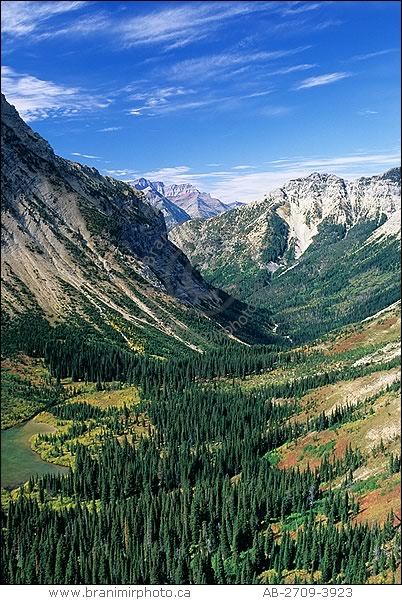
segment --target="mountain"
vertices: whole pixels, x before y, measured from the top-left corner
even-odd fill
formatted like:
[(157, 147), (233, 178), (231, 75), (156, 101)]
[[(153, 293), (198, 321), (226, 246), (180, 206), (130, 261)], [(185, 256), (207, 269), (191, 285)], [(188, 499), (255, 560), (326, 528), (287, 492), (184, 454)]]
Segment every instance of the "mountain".
[(399, 253), (400, 241), (400, 169), (396, 168), (378, 176), (361, 178), (348, 182), (334, 175), (314, 173), (307, 177), (290, 181), (260, 201), (241, 207), (204, 222), (194, 221), (183, 224), (170, 233), (170, 239), (183, 250), (208, 281), (243, 299), (271, 309), (275, 315), (279, 332), (301, 342), (334, 327), (363, 318), (396, 300), (399, 296), (398, 274), (400, 269)]
[(174, 185), (164, 186), (163, 191), (164, 195), (178, 206), (187, 212), (192, 219), (208, 219), (224, 212), (228, 210), (226, 205), (219, 200), (212, 197), (209, 193), (201, 192), (191, 184), (172, 184)]
[(244, 206), (244, 203), (239, 201), (235, 201), (233, 202), (227, 203), (226, 206), (229, 207), (230, 210), (234, 208), (241, 207), (239, 206)]
[(161, 210), (164, 215), (168, 231), (177, 225), (192, 219), (208, 219), (225, 212), (229, 210), (240, 203), (225, 204), (205, 192), (201, 192), (191, 184), (180, 184), (166, 185), (162, 182), (152, 182), (144, 178), (141, 178), (130, 183), (134, 188), (143, 191), (148, 201), (154, 206)]
[[(246, 307), (208, 284), (191, 267), (186, 256), (168, 240), (163, 215), (144, 201), (142, 194), (123, 182), (101, 176), (97, 170), (56, 156), (49, 144), (22, 121), (17, 112), (2, 95), (2, 308), (10, 324), (9, 331), (17, 330), (15, 321), (28, 314), (35, 315), (54, 325), (66, 324), (79, 330), (86, 327), (90, 338), (99, 338), (132, 350), (159, 355), (169, 354), (175, 346), (183, 351), (190, 349), (201, 351), (212, 344), (212, 339), (228, 338), (222, 327), (237, 320)], [(252, 330), (250, 318), (244, 332)], [(241, 326), (236, 329), (236, 335), (243, 335)]]
[(153, 206), (162, 212), (165, 220), (167, 230), (171, 229), (175, 226), (191, 219), (189, 214), (169, 199), (163, 194), (164, 185), (160, 182), (152, 182), (144, 178), (141, 178), (132, 182), (127, 182), (134, 188), (143, 192), (147, 201)]

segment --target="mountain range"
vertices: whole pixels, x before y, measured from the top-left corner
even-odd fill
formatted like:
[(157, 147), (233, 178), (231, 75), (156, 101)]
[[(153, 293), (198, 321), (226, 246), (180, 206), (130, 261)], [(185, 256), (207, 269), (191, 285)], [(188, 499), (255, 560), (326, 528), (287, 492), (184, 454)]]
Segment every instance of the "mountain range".
[[(38, 310), (50, 322), (83, 320), (133, 348), (165, 353), (171, 350), (172, 340), (190, 348), (208, 347), (215, 333), (225, 336), (224, 327), (237, 322), (249, 305), (259, 310), (237, 329), (236, 337), (249, 341), (272, 340), (273, 320), (277, 336), (301, 343), (338, 326), (343, 326), (372, 314), (399, 299), (400, 199), (400, 168), (392, 169), (384, 174), (348, 182), (334, 175), (316, 173), (291, 181), (266, 196), (263, 200), (231, 208), (188, 184), (171, 185), (140, 179), (132, 185), (100, 175), (97, 170), (56, 156), (48, 143), (23, 122), (14, 108), (2, 96), (2, 174), (3, 192), (2, 215), (3, 279), (2, 307), (10, 316)], [(167, 234), (166, 220), (175, 227)]]
[(166, 224), (168, 231), (177, 225), (192, 219), (208, 219), (228, 211), (237, 206), (242, 205), (240, 202), (234, 202), (229, 204), (225, 204), (208, 193), (199, 191), (196, 187), (188, 183), (167, 185), (160, 181), (152, 182), (144, 178), (140, 178), (134, 181), (129, 182), (134, 188), (143, 192), (148, 202), (161, 211), (165, 219)]
[(395, 168), (381, 175), (361, 178), (350, 182), (334, 175), (313, 173), (309, 176), (290, 181), (261, 200), (244, 206), (206, 221), (191, 221), (178, 226), (169, 234), (172, 241), (181, 248), (208, 281), (244, 300), (270, 309), (274, 313), (280, 334), (290, 335), (301, 342), (337, 325), (343, 325), (369, 315), (399, 298), (400, 198), (400, 168)]
[(211, 337), (226, 337), (223, 327), (240, 316), (246, 306), (206, 283), (191, 266), (186, 256), (168, 240), (163, 215), (144, 200), (143, 194), (127, 184), (99, 174), (97, 170), (56, 156), (48, 143), (23, 122), (15, 109), (2, 97), (2, 273), (2, 308), (11, 318), (31, 311), (41, 315), (52, 324), (66, 322), (81, 327), (86, 323), (93, 335), (97, 332), (132, 349), (163, 355), (170, 352), (173, 344), (201, 351), (211, 344)]

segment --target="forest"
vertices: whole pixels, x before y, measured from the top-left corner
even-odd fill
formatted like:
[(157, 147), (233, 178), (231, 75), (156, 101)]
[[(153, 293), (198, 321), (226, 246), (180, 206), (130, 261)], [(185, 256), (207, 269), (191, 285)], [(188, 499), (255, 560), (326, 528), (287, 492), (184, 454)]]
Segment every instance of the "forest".
[[(160, 360), (94, 339), (86, 340), (72, 328), (52, 329), (38, 316), (28, 319), (4, 323), (5, 346), (12, 357), (20, 352), (43, 358), (49, 372), (48, 385), (54, 392), (46, 409), (58, 425), (66, 424), (58, 435), (39, 434), (36, 445), (50, 447), (55, 459), (67, 450), (71, 457), (68, 474), (34, 477), (8, 497), (2, 508), (2, 582), (10, 584), (110, 583), (117, 584), (364, 583), (376, 576), (393, 583), (400, 560), (400, 533), (391, 510), (383, 523), (359, 521), (360, 501), (354, 492), (354, 472), (367, 463), (367, 456), (350, 444), (339, 458), (326, 453), (317, 466), (282, 468), (277, 464), (276, 450), (311, 432), (335, 430), (344, 423), (358, 420), (373, 400), (346, 406), (305, 419), (300, 401), (305, 394), (326, 385), (352, 380), (397, 366), (399, 359), (359, 366), (334, 364), (331, 369), (253, 388), (242, 385), (248, 376), (269, 373), (275, 368), (303, 368), (316, 359), (314, 352), (295, 351), (273, 346), (238, 347), (231, 342), (206, 354)], [(80, 394), (91, 381), (99, 392), (121, 387), (139, 392), (139, 400), (116, 407), (92, 406)], [(400, 455), (388, 453), (389, 475), (399, 472)], [(79, 441), (89, 431), (97, 442), (89, 446)], [(388, 387), (390, 392), (400, 390), (396, 383)], [(62, 384), (69, 380), (68, 392)]]

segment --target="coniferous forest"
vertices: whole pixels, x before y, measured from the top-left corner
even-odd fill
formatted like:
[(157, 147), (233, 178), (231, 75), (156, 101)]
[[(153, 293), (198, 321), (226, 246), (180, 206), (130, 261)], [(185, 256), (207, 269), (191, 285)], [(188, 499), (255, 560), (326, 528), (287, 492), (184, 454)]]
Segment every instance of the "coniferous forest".
[[(368, 377), (384, 369), (383, 364), (333, 366), (323, 373), (316, 372), (279, 383), (264, 383), (256, 387), (244, 385), (250, 377), (261, 377), (277, 369), (304, 369), (317, 359), (316, 353), (261, 346), (239, 348), (230, 343), (208, 354), (162, 360), (131, 353), (119, 347), (81, 339), (72, 329), (53, 329), (38, 317), (4, 323), (4, 343), (11, 357), (22, 351), (29, 356), (43, 356), (54, 394), (46, 409), (60, 429), (59, 434), (39, 434), (36, 446), (51, 445), (56, 459), (67, 447), (71, 457), (68, 473), (31, 478), (23, 487), (9, 492), (2, 509), (2, 581), (9, 584), (96, 583), (130, 584), (357, 583), (394, 581), (400, 561), (400, 532), (391, 509), (379, 522), (358, 519), (362, 509), (353, 476), (367, 464), (368, 456), (349, 442), (340, 456), (324, 451), (318, 464), (283, 468), (278, 462), (278, 450), (305, 436), (333, 431), (370, 413), (376, 397), (312, 416), (303, 415), (301, 402), (305, 394), (326, 386)], [(85, 401), (82, 390), (92, 384), (100, 395), (114, 389), (139, 390), (139, 398), (122, 406), (99, 407)], [(382, 448), (377, 451), (387, 454), (389, 476), (400, 471), (400, 457)], [(400, 362), (396, 358), (385, 365), (389, 372)], [(389, 394), (400, 392), (396, 382), (387, 388)], [(79, 443), (87, 435), (93, 436), (94, 444)], [(16, 339), (18, 330), (30, 332)]]

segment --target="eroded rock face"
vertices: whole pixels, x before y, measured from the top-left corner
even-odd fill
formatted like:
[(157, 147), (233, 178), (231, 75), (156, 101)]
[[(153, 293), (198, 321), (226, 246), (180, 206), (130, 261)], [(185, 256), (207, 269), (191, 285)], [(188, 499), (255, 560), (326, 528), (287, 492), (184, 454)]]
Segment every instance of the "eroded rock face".
[(277, 212), (287, 223), (289, 227), (289, 243), (294, 243), (296, 259), (303, 254), (317, 234), (319, 225), (325, 220), (338, 224), (344, 225), (349, 228), (364, 220), (380, 220), (383, 214), (387, 220), (400, 210), (400, 178), (394, 177), (398, 169), (394, 169), (383, 175), (366, 178), (361, 178), (351, 182), (346, 181), (334, 175), (314, 173), (307, 177), (290, 181), (281, 188), (268, 196), (268, 201), (278, 202)]

